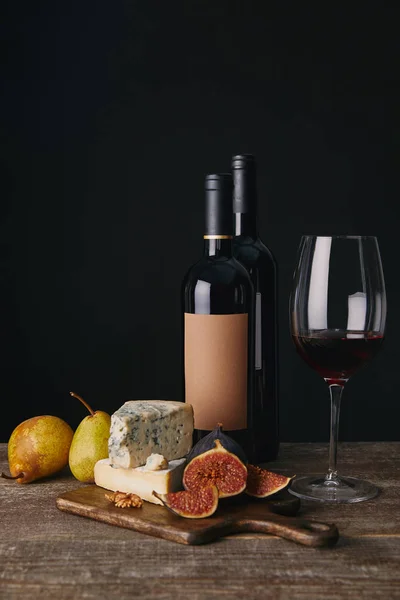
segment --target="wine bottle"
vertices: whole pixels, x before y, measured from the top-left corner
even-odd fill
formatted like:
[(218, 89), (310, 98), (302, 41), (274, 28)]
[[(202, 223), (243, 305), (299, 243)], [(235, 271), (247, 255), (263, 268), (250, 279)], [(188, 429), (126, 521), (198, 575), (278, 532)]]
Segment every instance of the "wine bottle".
[(191, 404), (194, 410), (194, 443), (206, 435), (220, 423), (225, 431), (241, 445), (250, 461), (254, 457), (253, 395), (254, 361), (254, 317), (255, 299), (253, 286), (246, 268), (233, 257), (232, 174), (207, 174), (205, 181), (205, 221), (203, 257), (189, 269), (183, 281), (184, 333), (184, 373), (185, 401)]
[(254, 334), (255, 348), (254, 409), (256, 462), (261, 462), (276, 459), (279, 448), (278, 364), (277, 266), (276, 261), (271, 251), (259, 238), (257, 226), (257, 189), (255, 156), (248, 154), (241, 154), (232, 157), (232, 170), (234, 187), (233, 200), (233, 207), (235, 227), (234, 248), (234, 255), (248, 270), (254, 287), (255, 295), (255, 330)]

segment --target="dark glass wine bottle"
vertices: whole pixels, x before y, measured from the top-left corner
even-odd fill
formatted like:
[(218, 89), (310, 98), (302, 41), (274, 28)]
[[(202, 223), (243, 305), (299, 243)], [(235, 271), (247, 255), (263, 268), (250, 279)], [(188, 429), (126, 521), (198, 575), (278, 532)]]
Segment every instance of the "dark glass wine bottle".
[(205, 215), (204, 256), (190, 268), (183, 281), (185, 401), (193, 405), (195, 422), (194, 443), (209, 433), (219, 422), (224, 430), (242, 446), (249, 460), (254, 460), (253, 380), (254, 376), (254, 290), (249, 274), (243, 265), (233, 257), (232, 175), (228, 174), (207, 175), (205, 183)]
[(248, 269), (255, 291), (255, 365), (254, 398), (255, 448), (257, 462), (269, 461), (276, 458), (279, 450), (278, 357), (277, 272), (277, 263), (271, 251), (259, 238), (257, 224), (257, 196), (256, 163), (254, 156), (249, 154), (243, 154), (232, 157), (232, 170), (234, 187), (233, 200), (233, 208), (235, 224), (234, 255)]

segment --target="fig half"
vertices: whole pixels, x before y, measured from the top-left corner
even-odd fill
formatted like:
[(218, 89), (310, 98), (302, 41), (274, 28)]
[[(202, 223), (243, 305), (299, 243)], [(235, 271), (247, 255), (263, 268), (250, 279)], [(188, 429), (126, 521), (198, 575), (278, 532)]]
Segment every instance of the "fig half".
[(165, 494), (159, 494), (153, 491), (153, 495), (159, 499), (170, 511), (177, 515), (187, 518), (203, 518), (211, 516), (217, 508), (218, 504), (218, 491), (215, 485), (209, 485), (194, 491), (182, 491)]
[(195, 492), (211, 484), (217, 486), (219, 498), (234, 496), (239, 494), (246, 489), (247, 473), (247, 469), (243, 462), (235, 455), (225, 449), (222, 445), (219, 439), (215, 439), (213, 448), (193, 458), (185, 468), (183, 476), (183, 485), (185, 490)]
[(267, 470), (260, 467), (248, 464), (247, 467), (248, 473), (246, 490), (245, 488), (245, 493), (251, 496), (259, 498), (264, 498), (274, 494), (283, 489), (287, 486), (293, 477), (287, 477)]

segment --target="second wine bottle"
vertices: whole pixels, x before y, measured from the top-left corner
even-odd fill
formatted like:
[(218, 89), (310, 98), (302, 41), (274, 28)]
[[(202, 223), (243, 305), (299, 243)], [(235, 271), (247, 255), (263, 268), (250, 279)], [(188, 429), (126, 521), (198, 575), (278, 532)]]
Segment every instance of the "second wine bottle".
[(257, 226), (257, 193), (256, 160), (252, 154), (242, 154), (232, 157), (232, 168), (234, 188), (233, 205), (235, 220), (234, 256), (248, 269), (254, 288), (255, 294), (255, 362), (254, 397), (254, 410), (256, 457), (256, 462), (264, 462), (276, 459), (279, 447), (278, 352), (278, 340), (277, 263), (271, 251), (260, 239)]
[(194, 443), (209, 433), (219, 423), (223, 424), (223, 429), (241, 445), (251, 462), (255, 457), (254, 444), (255, 440), (253, 406), (254, 368), (254, 288), (246, 268), (233, 257), (232, 174), (213, 174), (205, 177), (205, 210), (204, 253), (202, 258), (190, 268), (183, 281), (184, 343), (185, 401), (193, 405), (195, 424)]

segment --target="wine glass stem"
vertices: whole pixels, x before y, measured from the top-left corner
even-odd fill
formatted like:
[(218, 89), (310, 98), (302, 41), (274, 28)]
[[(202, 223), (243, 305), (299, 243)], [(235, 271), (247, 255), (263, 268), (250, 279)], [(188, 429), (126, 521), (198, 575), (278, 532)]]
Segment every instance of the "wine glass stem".
[(337, 471), (337, 447), (339, 426), (340, 406), (343, 389), (343, 385), (335, 384), (330, 384), (329, 386), (331, 402), (331, 413), (330, 436), (329, 459), (329, 465), (328, 472), (325, 479), (328, 481), (334, 482), (338, 480)]

